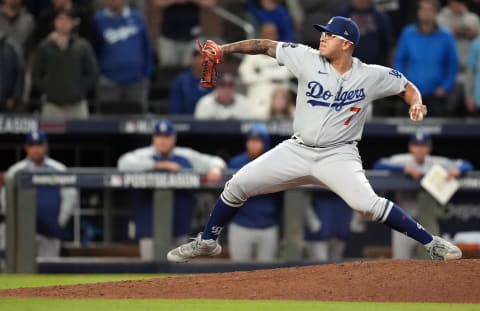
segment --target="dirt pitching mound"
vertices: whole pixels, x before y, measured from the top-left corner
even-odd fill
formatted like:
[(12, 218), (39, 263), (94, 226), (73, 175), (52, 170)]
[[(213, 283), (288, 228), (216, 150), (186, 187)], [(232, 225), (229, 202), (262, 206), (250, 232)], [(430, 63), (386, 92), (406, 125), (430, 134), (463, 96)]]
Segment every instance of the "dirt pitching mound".
[(0, 297), (35, 297), (76, 299), (89, 298), (128, 299), (157, 298), (250, 299), (301, 300), (336, 301), (414, 302), (480, 303), (480, 260), (463, 260), (451, 262), (407, 260), (384, 260), (335, 264), (257, 271), (170, 277), (144, 280), (101, 283), (82, 285), (27, 288), (0, 291)]

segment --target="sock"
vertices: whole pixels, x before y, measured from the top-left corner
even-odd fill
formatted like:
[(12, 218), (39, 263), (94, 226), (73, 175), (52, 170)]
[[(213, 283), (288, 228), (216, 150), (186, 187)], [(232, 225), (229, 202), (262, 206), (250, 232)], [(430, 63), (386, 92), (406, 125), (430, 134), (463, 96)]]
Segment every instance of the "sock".
[(432, 235), (396, 204), (393, 204), (392, 208), (384, 223), (391, 228), (410, 237), (424, 245), (430, 243), (433, 239)]
[(225, 225), (229, 223), (240, 209), (240, 207), (233, 207), (228, 205), (224, 203), (220, 197), (219, 197), (214, 207), (213, 208), (204, 231), (201, 238), (205, 240), (212, 239), (216, 240), (220, 234), (223, 229)]

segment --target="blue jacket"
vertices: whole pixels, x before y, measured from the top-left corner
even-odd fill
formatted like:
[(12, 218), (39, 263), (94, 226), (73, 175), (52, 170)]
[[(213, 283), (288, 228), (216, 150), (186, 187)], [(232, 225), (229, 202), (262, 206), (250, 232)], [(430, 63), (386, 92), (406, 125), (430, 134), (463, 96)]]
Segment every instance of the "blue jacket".
[[(71, 234), (70, 230), (61, 226), (59, 222), (59, 217), (63, 207), (69, 210), (63, 210), (63, 213), (71, 214), (76, 206), (78, 206), (78, 192), (72, 188), (64, 188), (53, 186), (38, 186), (36, 193), (36, 233), (52, 238), (65, 239), (71, 239)], [(18, 173), (23, 171), (36, 172), (61, 172), (67, 170), (63, 164), (48, 157), (46, 157), (42, 164), (36, 164), (27, 157), (10, 167), (7, 174), (13, 176)]]
[(305, 228), (304, 235), (305, 240), (310, 241), (324, 241), (333, 238), (338, 238), (346, 241), (350, 236), (350, 224), (353, 212), (353, 210), (337, 195), (331, 192), (315, 192), (312, 198), (311, 206), (316, 217), (321, 224), (320, 230), (315, 232), (308, 230), (308, 226)]
[(205, 95), (209, 94), (214, 89), (210, 88), (202, 88), (199, 83), (199, 79), (194, 76), (192, 70), (186, 70), (177, 75), (172, 85), (169, 102), (169, 114), (184, 114), (193, 115), (195, 110), (196, 105), (199, 99)]
[[(241, 226), (252, 228), (267, 228), (276, 225), (278, 221), (277, 216), (277, 211), (276, 196), (271, 194), (267, 195), (262, 195), (249, 198), (234, 217), (233, 222)], [(232, 158), (228, 164), (228, 168), (233, 169), (239, 169), (241, 168), (251, 161), (246, 151)], [(266, 152), (271, 147), (270, 138), (264, 126), (254, 126), (253, 131), (261, 137), (264, 142)]]
[(266, 23), (272, 23), (276, 25), (278, 30), (279, 36), (278, 40), (285, 42), (292, 42), (295, 40), (295, 36), (293, 24), (289, 14), (286, 8), (280, 5), (276, 9), (269, 11), (263, 9), (257, 6), (252, 0), (249, 0), (245, 3), (248, 10), (256, 19), (259, 25)]
[(409, 25), (403, 30), (399, 40), (394, 60), (394, 68), (403, 73), (410, 81), (416, 85), (424, 96), (428, 96), (432, 94), (437, 87), (441, 87), (447, 91), (451, 90), (455, 81), (458, 69), (458, 59), (457, 52), (453, 35), (445, 27), (440, 27), (434, 32), (430, 34), (422, 34), (418, 29), (417, 25)]
[[(152, 237), (153, 231), (152, 225), (153, 223), (153, 194), (152, 190), (134, 190), (133, 193), (132, 200), (134, 207), (134, 214), (136, 226), (136, 238)], [(191, 231), (193, 210), (193, 198), (189, 191), (179, 190), (174, 192), (173, 231), (173, 236), (176, 237), (184, 235), (190, 235)], [(187, 169), (192, 168), (191, 163), (185, 158), (175, 155), (169, 158), (163, 158), (156, 155), (154, 157), (154, 161), (162, 161), (166, 160), (175, 162), (183, 168)]]
[(94, 22), (96, 34), (96, 43), (95, 48), (101, 73), (109, 79), (117, 83), (124, 84), (130, 83), (149, 78), (153, 68), (153, 57), (148, 38), (148, 33), (142, 17), (139, 12), (133, 9), (125, 8), (121, 16), (116, 16), (106, 9), (97, 13), (94, 18)]

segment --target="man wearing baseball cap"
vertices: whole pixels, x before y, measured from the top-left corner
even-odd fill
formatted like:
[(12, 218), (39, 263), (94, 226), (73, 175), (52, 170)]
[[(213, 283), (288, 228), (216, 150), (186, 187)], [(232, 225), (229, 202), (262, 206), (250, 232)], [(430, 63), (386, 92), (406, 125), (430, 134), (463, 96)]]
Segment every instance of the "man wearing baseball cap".
[[(418, 181), (435, 165), (439, 165), (447, 170), (450, 178), (457, 178), (474, 169), (469, 161), (461, 159), (452, 159), (445, 157), (431, 155), (432, 149), (432, 138), (430, 134), (422, 132), (417, 132), (410, 136), (408, 142), (408, 153), (398, 154), (385, 158), (381, 159), (374, 164), (374, 169), (388, 170), (392, 172), (400, 172), (417, 181)], [(396, 199), (404, 208), (430, 231), (438, 235), (440, 231), (437, 216), (442, 207), (424, 190), (419, 191), (403, 192), (395, 194)], [(392, 257), (398, 259), (405, 259), (415, 257), (425, 257), (424, 252), (412, 241), (401, 234), (393, 232), (392, 237)]]
[[(228, 232), (228, 242), (230, 253), (230, 258), (236, 262), (250, 262), (254, 261), (265, 262), (270, 262), (276, 259), (279, 243), (279, 197), (274, 194), (269, 194), (253, 198), (246, 203), (242, 209), (231, 222)], [(235, 156), (229, 161), (228, 165), (229, 169), (238, 170), (271, 149), (271, 137), (264, 123), (257, 123), (252, 125), (246, 134), (245, 152)]]
[[(78, 191), (74, 188), (46, 187), (37, 187), (36, 189), (37, 221), (36, 219), (37, 235), (36, 239), (37, 247), (37, 256), (42, 257), (57, 257), (60, 255), (61, 241), (67, 239), (71, 239), (71, 234), (66, 228), (69, 221), (74, 211), (79, 205)], [(24, 171), (37, 172), (35, 171), (61, 172), (67, 169), (65, 165), (53, 159), (48, 156), (48, 142), (46, 133), (41, 130), (35, 130), (26, 134), (24, 140), (24, 147), (26, 154), (26, 158), (16, 163), (9, 168), (6, 174), (8, 176), (13, 176), (19, 172)]]
[(360, 31), (356, 23), (352, 19), (340, 16), (335, 16), (329, 20), (329, 22), (325, 25), (315, 24), (314, 28), (321, 32), (325, 32), (328, 37), (333, 35), (341, 38), (350, 42), (355, 45), (359, 44), (360, 38)]
[[(336, 15), (325, 25), (315, 25), (316, 29), (321, 31), (318, 49), (295, 43), (281, 42), (265, 39), (250, 39), (219, 45), (211, 40), (206, 42), (202, 50), (209, 72), (215, 72), (217, 63), (230, 54), (261, 54), (276, 58), (278, 64), (286, 66), (298, 79), (296, 106), (291, 137), (237, 171), (227, 183), (212, 210), (203, 232), (199, 233), (191, 242), (178, 246), (167, 253), (167, 260), (174, 262), (186, 262), (200, 256), (218, 256), (222, 249), (218, 239), (224, 227), (229, 224), (249, 198), (313, 183), (332, 190), (353, 209), (390, 228), (404, 234), (423, 245), (432, 259), (454, 260), (462, 258), (461, 250), (443, 238), (431, 234), (411, 217), (396, 203), (376, 194), (365, 175), (357, 145), (361, 139), (369, 107), (373, 101), (395, 95), (399, 96), (408, 106), (411, 120), (420, 122), (427, 113), (427, 108), (422, 102), (422, 96), (413, 83), (407, 80), (401, 72), (383, 66), (366, 64), (352, 56), (355, 46), (361, 41), (358, 26), (350, 19)], [(213, 75), (204, 74), (203, 85), (214, 86)]]
[[(197, 173), (207, 175), (207, 182), (217, 183), (223, 178), (223, 171), (226, 165), (220, 157), (202, 153), (190, 148), (176, 146), (177, 134), (173, 122), (167, 119), (163, 119), (156, 122), (153, 127), (152, 145), (128, 152), (120, 157), (117, 164), (118, 169), (122, 171), (131, 172), (153, 171), (176, 172), (183, 170), (192, 170)], [(139, 241), (141, 257), (148, 260), (153, 259), (152, 218), (153, 197), (151, 190), (133, 190), (132, 195), (136, 227), (136, 237)], [(173, 236), (178, 243), (187, 241), (192, 229), (193, 205), (193, 195), (186, 191), (177, 190), (174, 194)]]

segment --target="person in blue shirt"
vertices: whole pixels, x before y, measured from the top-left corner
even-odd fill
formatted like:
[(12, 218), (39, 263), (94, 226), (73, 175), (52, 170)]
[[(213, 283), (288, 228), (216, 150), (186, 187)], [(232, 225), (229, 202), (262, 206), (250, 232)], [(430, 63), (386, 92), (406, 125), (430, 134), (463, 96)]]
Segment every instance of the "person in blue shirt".
[(295, 39), (295, 35), (293, 23), (291, 18), (287, 10), (284, 6), (280, 4), (278, 0), (262, 0), (257, 4), (258, 1), (250, 0), (246, 0), (246, 7), (248, 11), (254, 18), (257, 24), (260, 25), (267, 23), (274, 23), (277, 27), (279, 35), (279, 41), (286, 42), (293, 42)]
[(332, 192), (320, 191), (312, 193), (311, 204), (306, 208), (305, 219), (305, 230), (304, 234), (305, 242), (305, 248), (308, 260), (317, 261), (339, 261), (343, 258), (343, 254), (346, 246), (346, 242), (350, 236), (350, 224), (352, 220), (353, 210), (339, 196)]
[(186, 115), (193, 115), (198, 101), (202, 97), (212, 92), (213, 88), (202, 88), (199, 82), (201, 77), (202, 67), (202, 56), (197, 46), (192, 55), (192, 61), (191, 68), (180, 73), (174, 79), (170, 93), (169, 102), (169, 114)]
[[(431, 155), (432, 149), (432, 139), (430, 135), (422, 132), (414, 133), (409, 139), (408, 148), (408, 153), (397, 154), (386, 158), (382, 158), (374, 164), (374, 169), (383, 170), (405, 174), (414, 180), (418, 181), (435, 165), (439, 165), (448, 171), (449, 178), (458, 178), (468, 172), (473, 170), (472, 164), (468, 161), (461, 159), (451, 159), (439, 156)], [(431, 232), (438, 235), (440, 231), (437, 216), (441, 208), (440, 204), (436, 202), (432, 196), (424, 190), (418, 191), (407, 191), (395, 194), (397, 201), (414, 217), (426, 228)], [(392, 235), (392, 252), (393, 258), (402, 259), (417, 257), (424, 258), (423, 252), (401, 234), (394, 232)]]
[[(223, 177), (223, 171), (226, 163), (219, 157), (201, 153), (190, 148), (176, 146), (176, 133), (173, 122), (167, 119), (162, 119), (155, 123), (152, 139), (152, 145), (134, 150), (123, 155), (119, 158), (117, 166), (120, 171), (129, 171), (133, 172), (146, 171), (156, 171), (177, 172), (183, 170), (192, 170), (197, 173), (207, 175), (207, 182), (219, 182)], [(152, 229), (153, 199), (152, 190), (133, 190), (132, 195), (132, 202), (136, 227), (136, 237), (139, 241), (141, 257), (148, 260), (153, 259), (153, 250)], [(176, 242), (186, 242), (191, 234), (194, 200), (191, 192), (177, 189), (174, 193), (173, 222), (173, 236)]]
[[(36, 240), (37, 256), (42, 257), (60, 257), (61, 241), (71, 239), (71, 233), (67, 228), (68, 223), (75, 209), (79, 207), (79, 202), (78, 191), (74, 188), (62, 187), (39, 186), (36, 190), (36, 232), (37, 230)], [(44, 131), (40, 130), (36, 130), (26, 134), (25, 139), (25, 146), (26, 158), (18, 162), (9, 168), (6, 174), (8, 176), (12, 176), (22, 171), (57, 172), (66, 171), (65, 165), (49, 157), (47, 153), (48, 149), (48, 144), (47, 137)]]
[[(231, 260), (237, 262), (249, 262), (253, 261), (268, 262), (274, 261), (277, 255), (279, 239), (278, 214), (278, 203), (277, 196), (272, 194), (259, 196), (249, 199), (234, 218), (228, 230), (228, 241)], [(257, 123), (251, 127), (247, 133), (246, 151), (232, 158), (228, 164), (229, 169), (237, 170), (244, 166), (270, 149), (271, 145), (270, 137), (267, 129), (265, 125), (261, 123)]]
[(399, 71), (404, 73), (407, 78), (418, 87), (422, 95), (424, 104), (428, 107), (429, 115), (433, 117), (448, 116), (447, 96), (454, 86), (458, 69), (458, 59), (454, 36), (448, 29), (438, 25), (436, 20), (439, 10), (439, 3), (435, 0), (420, 0), (417, 15), (418, 20), (416, 24), (406, 26), (402, 32), (398, 42), (396, 53), (394, 59), (394, 68)]
[[(105, 0), (105, 9), (97, 13), (94, 18), (94, 22), (96, 37), (96, 43), (95, 48), (101, 75), (97, 89), (97, 106), (99, 111), (112, 113), (127, 109), (127, 111), (141, 113), (147, 112), (147, 102), (149, 83), (149, 79), (153, 69), (153, 56), (148, 37), (148, 32), (141, 14), (136, 10), (125, 5), (124, 0)], [(107, 104), (116, 103), (118, 108), (111, 111), (105, 111), (101, 104)], [(129, 108), (119, 107), (123, 104)]]

